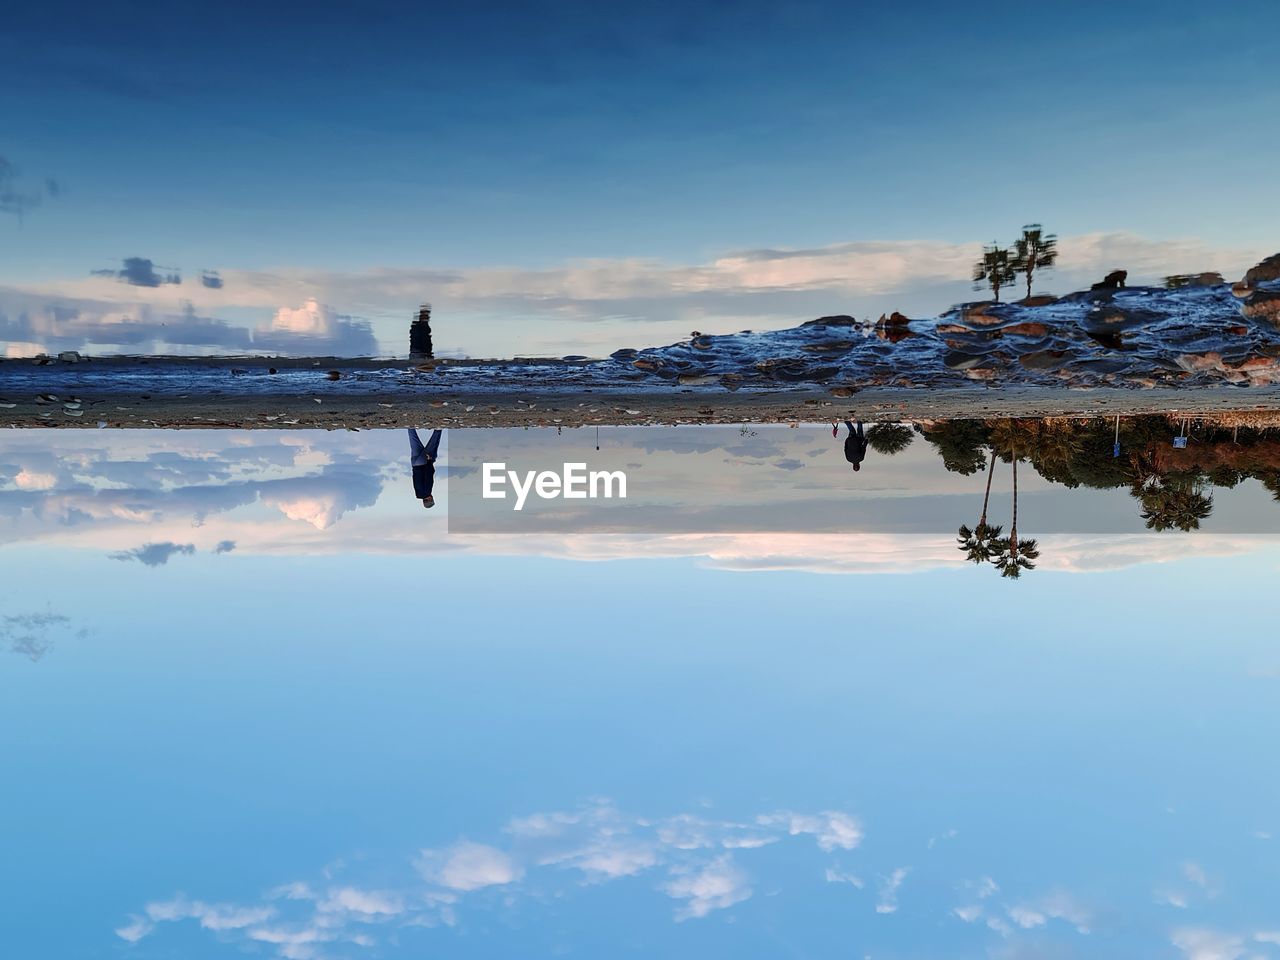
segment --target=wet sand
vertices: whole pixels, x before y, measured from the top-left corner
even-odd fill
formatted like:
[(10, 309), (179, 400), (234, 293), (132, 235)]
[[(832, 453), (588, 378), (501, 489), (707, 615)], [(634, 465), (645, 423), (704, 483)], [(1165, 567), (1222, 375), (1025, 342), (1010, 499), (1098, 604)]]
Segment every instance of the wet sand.
[[(832, 421), (855, 418), (867, 421), (1003, 416), (1075, 416), (1152, 413), (1208, 415), (1230, 411), (1280, 411), (1280, 386), (1189, 386), (1136, 389), (1129, 387), (1048, 387), (1018, 384), (858, 388), (846, 385), (791, 384), (731, 390), (718, 383), (682, 387), (678, 382), (649, 380), (633, 385), (566, 385), (560, 382), (576, 361), (442, 361), (427, 372), (404, 360), (193, 358), (108, 358), (41, 365), (9, 359), (0, 366), (0, 426), (29, 427), (341, 428), (360, 429), (418, 426), (481, 427)], [(509, 372), (497, 386), (492, 376), (473, 378), (469, 371), (500, 366)]]

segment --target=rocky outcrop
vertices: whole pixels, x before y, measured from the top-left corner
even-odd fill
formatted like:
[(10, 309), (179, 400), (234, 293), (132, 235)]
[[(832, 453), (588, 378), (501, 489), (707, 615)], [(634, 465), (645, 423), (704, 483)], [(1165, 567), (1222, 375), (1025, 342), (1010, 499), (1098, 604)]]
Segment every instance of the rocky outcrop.
[(737, 376), (736, 386), (767, 388), (803, 382), (861, 389), (874, 386), (939, 387), (980, 382), (990, 386), (1095, 387), (1280, 387), (1280, 287), (1266, 282), (1240, 299), (1215, 274), (1191, 274), (1191, 282), (1168, 286), (1125, 286), (1069, 294), (1044, 305), (992, 301), (963, 303), (936, 318), (912, 319), (898, 312), (861, 324), (846, 316), (826, 317), (789, 329), (694, 338), (672, 346), (615, 353), (623, 378), (680, 379), (680, 386), (695, 386), (715, 377)]
[(1254, 288), (1257, 284), (1271, 281), (1280, 280), (1280, 252), (1265, 259), (1248, 270), (1243, 279), (1244, 284)]

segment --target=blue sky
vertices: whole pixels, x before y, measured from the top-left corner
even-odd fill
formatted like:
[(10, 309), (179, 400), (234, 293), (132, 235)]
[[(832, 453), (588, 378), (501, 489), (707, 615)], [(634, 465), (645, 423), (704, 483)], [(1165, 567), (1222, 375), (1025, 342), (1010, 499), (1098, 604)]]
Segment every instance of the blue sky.
[[(1188, 946), (1210, 938), (1274, 958), (1274, 910), (1277, 777), (1267, 762), (1277, 666), (1261, 606), (1242, 609), (1225, 637), (1213, 603), (1167, 603), (1223, 582), (1249, 596), (1274, 577), (1274, 558), (1194, 558), (1085, 578), (1049, 572), (1016, 586), (964, 570), (840, 580), (792, 571), (744, 575), (677, 560), (583, 564), (531, 558), (201, 555), (152, 569), (69, 548), (27, 547), (9, 555), (5, 610), (51, 605), (71, 623), (42, 661), (0, 660), (0, 749), (18, 790), (5, 793), (0, 888), (9, 907), (6, 940), (19, 953), (134, 958), (263, 956), (322, 957), (632, 955), (855, 956), (1209, 957)], [(1070, 602), (1086, 594), (1090, 629), (1043, 612)], [(1137, 603), (1145, 612), (1142, 632), (1123, 615)], [(573, 610), (573, 617), (528, 617), (529, 610)], [(70, 597), (55, 584), (69, 577), (82, 586)]]
[[(444, 509), (425, 514), (411, 495), (404, 432), (10, 431), (0, 448), (0, 756), (14, 789), (0, 795), (0, 891), (7, 944), (19, 954), (145, 960), (255, 956), (316, 960), (422, 956), (805, 956), (938, 957), (1277, 958), (1277, 777), (1269, 757), (1280, 666), (1262, 597), (1277, 572), (1275, 538), (1240, 535), (1045, 535), (1039, 569), (1015, 584), (960, 561), (951, 524), (974, 519), (982, 477), (945, 474), (920, 440), (895, 458), (869, 458), (854, 484), (828, 431), (760, 428), (759, 452), (819, 449), (798, 471), (730, 458), (726, 499), (779, 501), (841, 481), (850, 506), (827, 533), (714, 531), (670, 536), (449, 535)], [(856, 532), (857, 504), (951, 489), (959, 512), (934, 537)], [(700, 461), (721, 476), (731, 448), (665, 450), (661, 431), (611, 430), (601, 436), (686, 490)], [(1067, 514), (1027, 469), (1020, 521), (1029, 531)], [(1217, 492), (1213, 521), (1251, 496), (1248, 484)], [(444, 466), (455, 465), (467, 442), (451, 432)], [(1133, 522), (1138, 506), (1120, 490), (1120, 518)], [(1001, 517), (1009, 477), (996, 482)]]
[[(206, 10), (48, 4), (9, 12), (0, 41), (0, 107), (7, 118), (0, 151), (18, 170), (14, 194), (41, 201), (0, 219), (0, 284), (90, 308), (113, 298), (179, 313), (180, 301), (250, 326), (315, 295), (338, 314), (371, 318), (386, 350), (401, 348), (397, 324), (420, 296), (441, 298), (468, 328), (449, 330), (442, 345), (467, 352), (504, 344), (563, 349), (620, 317), (653, 338), (675, 330), (697, 309), (728, 324), (747, 314), (774, 325), (819, 311), (894, 303), (939, 309), (967, 287), (926, 243), (971, 247), (1039, 218), (1065, 238), (1127, 237), (1126, 245), (1099, 253), (1084, 240), (1064, 266), (1082, 279), (1119, 257), (1139, 273), (1201, 265), (1238, 271), (1274, 244), (1270, 212), (1280, 203), (1269, 164), (1280, 134), (1262, 119), (1279, 110), (1268, 42), (1280, 14), (1265, 0), (1207, 7), (1199, 3), (988, 4), (982, 17), (948, 3), (850, 4), (442, 5), (309, 5), (305, 14), (242, 3)], [(913, 267), (885, 287), (862, 276), (798, 299), (794, 277), (776, 289), (727, 281), (694, 303), (662, 281), (662, 271), (698, 267), (742, 251), (800, 251), (889, 242)], [(181, 270), (184, 286), (158, 291), (76, 282), (132, 256)], [(586, 259), (607, 266), (605, 289), (656, 271), (656, 303), (635, 290), (619, 305), (571, 272)], [(196, 281), (201, 269), (222, 271), (228, 290), (215, 295)], [(380, 270), (409, 270), (409, 283), (392, 284)], [(491, 271), (536, 271), (496, 283)], [(478, 271), (490, 283), (448, 284)], [(10, 295), (9, 314), (36, 308)], [(547, 333), (567, 310), (575, 323)]]

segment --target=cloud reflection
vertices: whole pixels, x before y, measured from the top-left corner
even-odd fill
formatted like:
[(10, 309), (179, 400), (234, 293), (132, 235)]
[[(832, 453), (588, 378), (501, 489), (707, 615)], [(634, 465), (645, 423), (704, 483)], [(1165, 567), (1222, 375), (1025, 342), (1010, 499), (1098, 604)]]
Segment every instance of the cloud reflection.
[[(376, 356), (380, 351), (369, 321), (340, 313), (314, 299), (305, 300), (298, 308), (278, 307), (270, 318), (253, 325), (239, 324), (198, 311), (193, 303), (120, 302), (105, 298), (45, 296), (0, 287), (0, 340), (6, 341), (5, 357), (22, 357), (73, 350), (91, 353), (163, 354), (234, 354)], [(122, 281), (148, 288), (150, 260)]]
[[(828, 854), (833, 845), (847, 851), (858, 844), (848, 829), (858, 818), (839, 810), (818, 814), (770, 812), (739, 821), (684, 814), (654, 819), (626, 814), (607, 801), (597, 800), (576, 810), (540, 812), (509, 821), (501, 845), (461, 839), (447, 846), (424, 849), (408, 860), (412, 870), (397, 887), (374, 887), (330, 876), (281, 884), (255, 903), (208, 903), (181, 895), (149, 903), (114, 930), (117, 937), (133, 944), (151, 936), (164, 924), (193, 921), (204, 930), (269, 945), (285, 960), (313, 960), (328, 955), (327, 946), (341, 943), (373, 948), (378, 929), (456, 925), (461, 910), (485, 910), (516, 898), (537, 902), (559, 887), (557, 878), (571, 872), (581, 888), (654, 873), (650, 889), (678, 902), (669, 916), (676, 922), (702, 919), (749, 900), (753, 896), (751, 851), (792, 838), (810, 839), (819, 855)], [(506, 901), (486, 900), (482, 894), (498, 887), (506, 893)], [(395, 870), (383, 865), (375, 868), (384, 875)], [(744, 837), (758, 838), (758, 843), (741, 843)]]
[[(745, 513), (727, 513), (716, 528), (699, 533), (633, 534), (555, 532), (443, 536), (443, 517), (426, 517), (411, 494), (402, 433), (358, 433), (237, 431), (13, 432), (0, 455), (0, 543), (40, 542), (95, 549), (136, 560), (179, 555), (172, 549), (144, 552), (147, 544), (189, 546), (197, 553), (295, 554), (452, 552), (491, 555), (538, 555), (586, 562), (635, 558), (698, 558), (708, 565), (736, 571), (793, 570), (836, 574), (906, 572), (964, 566), (951, 533), (858, 530), (869, 505), (907, 503), (917, 514), (930, 497), (964, 520), (973, 503), (944, 495), (958, 482), (973, 487), (969, 479), (911, 464), (882, 463), (886, 494), (851, 489), (837, 449), (825, 451), (839, 484), (833, 486), (811, 465), (799, 495), (819, 498), (814, 531), (743, 532), (738, 520), (778, 514), (780, 488), (745, 469), (723, 470), (723, 450), (684, 427), (687, 442), (677, 448), (644, 430), (618, 434), (622, 459), (640, 458), (673, 490), (714, 489), (721, 500), (741, 499)], [(1043, 570), (1086, 572), (1180, 559), (1188, 553), (1186, 538), (1143, 534), (1041, 536)], [(767, 430), (747, 441), (765, 474), (771, 458), (789, 459), (792, 450), (812, 447), (811, 430)], [(1266, 549), (1272, 541), (1261, 536), (1196, 534), (1192, 542), (1197, 556), (1222, 556)], [(838, 513), (840, 532), (822, 532), (822, 523)], [(932, 453), (917, 444), (927, 466)], [(454, 464), (448, 474), (472, 469)], [(1047, 501), (1036, 500), (1042, 516)], [(907, 492), (922, 499), (901, 500)]]

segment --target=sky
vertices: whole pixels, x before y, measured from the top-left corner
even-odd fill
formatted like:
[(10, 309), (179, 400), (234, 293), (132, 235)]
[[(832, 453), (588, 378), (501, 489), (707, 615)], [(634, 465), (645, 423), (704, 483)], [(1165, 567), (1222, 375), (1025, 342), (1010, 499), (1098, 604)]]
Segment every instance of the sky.
[[(253, 956), (291, 960), (522, 956), (799, 957), (1242, 960), (1280, 958), (1275, 845), (1280, 784), (1269, 756), (1280, 670), (1264, 596), (1280, 561), (1275, 538), (1239, 533), (1232, 506), (1258, 514), (1252, 481), (1218, 491), (1203, 534), (1144, 534), (1128, 492), (1051, 489), (1024, 464), (1020, 524), (1044, 530), (1040, 567), (1014, 583), (961, 561), (952, 526), (978, 510), (983, 477), (948, 473), (921, 439), (893, 458), (870, 453), (855, 476), (827, 427), (748, 429), (643, 428), (602, 430), (602, 452), (626, 465), (641, 492), (653, 470), (676, 511), (699, 506), (697, 487), (715, 487), (718, 501), (798, 517), (794, 532), (728, 521), (669, 534), (451, 533), (446, 515), (480, 448), (452, 430), (442, 446), (439, 509), (425, 513), (412, 495), (404, 431), (4, 431), (0, 467), (0, 761), (13, 788), (0, 796), (0, 888), (6, 945), (19, 955), (151, 960)], [(555, 431), (484, 431), (514, 461), (546, 453)], [(1118, 524), (1112, 535), (1084, 532), (1076, 500)], [(1009, 471), (995, 475), (993, 516), (1008, 511)], [(796, 507), (812, 500), (823, 506), (825, 533)], [(918, 515), (882, 522), (896, 500)], [(594, 447), (588, 431), (564, 432), (577, 447)]]
[[(441, 350), (471, 355), (572, 352), (667, 342), (690, 331), (787, 326), (824, 313), (936, 312), (968, 294), (967, 265), (982, 242), (1010, 239), (1024, 222), (1041, 221), (1064, 240), (1058, 292), (1122, 265), (1140, 278), (1207, 268), (1235, 275), (1275, 248), (1271, 213), (1280, 203), (1270, 165), (1280, 134), (1262, 119), (1280, 109), (1267, 42), (1280, 16), (1273, 3), (1242, 1), (1210, 8), (1198, 3), (987, 4), (982, 17), (945, 3), (541, 5), (308, 5), (305, 12), (234, 3), (207, 10), (50, 3), (7, 12), (0, 41), (0, 334), (11, 356), (32, 353), (69, 323), (87, 349), (303, 353), (322, 344), (343, 353), (404, 353), (404, 327), (420, 299), (436, 303)], [(119, 339), (124, 317), (145, 327), (143, 338)]]
[[(1224, 634), (1216, 605), (1169, 598), (1213, 595), (1215, 583), (1254, 596), (1275, 578), (1276, 556), (1196, 557), (1084, 576), (1048, 571), (1013, 585), (968, 569), (836, 579), (798, 571), (744, 574), (682, 559), (593, 562), (420, 553), (407, 555), (197, 553), (157, 566), (115, 561), (92, 550), (33, 544), (6, 548), (5, 615), (58, 617), (43, 657), (0, 656), (0, 752), (15, 789), (1, 797), (0, 870), (7, 943), (19, 954), (95, 958), (323, 958), (659, 955), (942, 957), (1276, 958), (1276, 772), (1265, 758), (1274, 726), (1277, 664), (1263, 605), (1243, 605)], [(1085, 591), (1091, 630), (1044, 611), (1076, 602)], [(1145, 611), (1140, 631), (1122, 616), (1137, 602)]]

